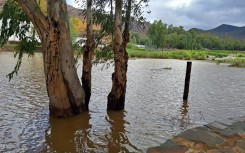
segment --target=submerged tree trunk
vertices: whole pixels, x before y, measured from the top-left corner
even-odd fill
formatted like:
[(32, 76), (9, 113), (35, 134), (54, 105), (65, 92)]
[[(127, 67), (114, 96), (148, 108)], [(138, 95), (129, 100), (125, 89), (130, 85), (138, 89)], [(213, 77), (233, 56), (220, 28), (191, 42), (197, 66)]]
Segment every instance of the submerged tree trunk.
[(95, 43), (92, 36), (93, 32), (92, 13), (92, 0), (87, 0), (87, 39), (83, 54), (83, 67), (82, 80), (83, 88), (85, 92), (85, 102), (86, 110), (90, 109), (89, 108), (89, 103), (91, 95), (91, 81), (92, 65), (93, 55), (94, 51)]
[(44, 60), (44, 68), (46, 83), (49, 99), (50, 115), (58, 117), (66, 117), (74, 115), (79, 113), (85, 110), (85, 103), (84, 92), (77, 75), (70, 37), (66, 3), (64, 0), (49, 0), (47, 4), (48, 15), (49, 16), (45, 17), (38, 6), (35, 0), (17, 0), (18, 3), (32, 22), (38, 33), (42, 44), (42, 48)]
[(127, 8), (126, 17), (125, 27), (123, 35), (122, 34), (122, 0), (116, 0), (115, 15), (114, 37), (113, 48), (114, 53), (115, 71), (112, 75), (112, 87), (111, 91), (108, 96), (108, 100), (107, 109), (110, 110), (120, 110), (124, 109), (125, 103), (126, 86), (127, 80), (127, 75), (128, 58), (128, 54), (126, 50), (127, 43), (129, 42), (129, 23), (131, 7), (131, 0), (128, 0), (128, 4)]

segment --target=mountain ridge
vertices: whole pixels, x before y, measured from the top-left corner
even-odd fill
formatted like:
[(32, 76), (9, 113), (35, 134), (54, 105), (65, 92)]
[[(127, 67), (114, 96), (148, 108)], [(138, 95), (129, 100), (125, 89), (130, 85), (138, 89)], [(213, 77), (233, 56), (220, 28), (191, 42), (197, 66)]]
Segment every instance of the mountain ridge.
[(208, 33), (215, 34), (219, 36), (229, 36), (234, 38), (237, 39), (245, 40), (245, 26), (240, 26), (242, 27), (226, 24), (221, 24), (221, 25), (212, 29), (206, 30), (195, 28), (190, 29), (193, 30), (198, 33)]

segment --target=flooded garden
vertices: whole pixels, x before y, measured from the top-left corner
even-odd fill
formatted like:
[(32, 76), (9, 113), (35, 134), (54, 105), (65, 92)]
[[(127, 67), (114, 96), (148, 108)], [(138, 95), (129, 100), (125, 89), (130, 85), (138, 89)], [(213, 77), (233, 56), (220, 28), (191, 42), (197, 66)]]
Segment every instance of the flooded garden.
[[(0, 72), (0, 138), (0, 152), (121, 152), (142, 152), (150, 147), (158, 145), (175, 135), (187, 129), (198, 126), (203, 125), (215, 120), (220, 120), (230, 117), (235, 117), (244, 113), (245, 107), (245, 72), (244, 68), (236, 68), (230, 67), (226, 64), (217, 64), (205, 61), (193, 61), (188, 102), (183, 102), (182, 98), (184, 85), (186, 61), (182, 60), (150, 59), (141, 59), (129, 60), (128, 68), (127, 91), (124, 111), (112, 112), (106, 110), (107, 100), (107, 96), (111, 88), (111, 75), (113, 71), (113, 65), (104, 70), (104, 64), (98, 64), (93, 66), (92, 83), (92, 92), (90, 106), (90, 111), (77, 116), (66, 119), (58, 119), (49, 116), (49, 106), (43, 69), (43, 59), (41, 54), (37, 54), (30, 58), (24, 57), (22, 65), (18, 74), (9, 82), (6, 75), (12, 71), (16, 63), (12, 52), (0, 52), (0, 63), (1, 67)], [(82, 61), (79, 59), (78, 68), (78, 73), (80, 78), (82, 71)]]

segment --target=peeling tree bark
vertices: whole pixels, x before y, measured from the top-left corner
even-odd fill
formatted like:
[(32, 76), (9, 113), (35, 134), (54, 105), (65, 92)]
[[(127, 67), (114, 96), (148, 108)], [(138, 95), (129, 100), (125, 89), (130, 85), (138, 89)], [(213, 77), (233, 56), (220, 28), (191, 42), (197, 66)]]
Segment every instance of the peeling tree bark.
[(91, 95), (91, 81), (92, 65), (93, 55), (94, 51), (95, 43), (93, 39), (93, 31), (92, 14), (92, 0), (87, 0), (87, 39), (83, 54), (83, 67), (82, 80), (83, 88), (85, 92), (85, 102), (86, 110), (90, 109), (89, 108), (89, 103)]
[(50, 115), (58, 117), (66, 117), (74, 115), (79, 113), (85, 110), (85, 104), (84, 91), (81, 85), (77, 75), (70, 37), (69, 30), (66, 1), (62, 0), (49, 0), (47, 5), (48, 15), (47, 17), (44, 16), (37, 4), (35, 0), (17, 0), (18, 3), (32, 22), (40, 37), (42, 45), (42, 49), (44, 60), (44, 68), (46, 83), (49, 99)]
[(128, 58), (128, 54), (126, 50), (127, 43), (129, 42), (129, 26), (131, 10), (131, 0), (128, 0), (127, 10), (126, 15), (126, 19), (125, 26), (123, 34), (122, 33), (122, 0), (116, 0), (115, 15), (114, 35), (113, 46), (114, 55), (115, 69), (114, 73), (112, 75), (112, 87), (111, 91), (108, 96), (108, 100), (107, 109), (110, 110), (120, 110), (124, 109), (125, 103), (126, 86), (127, 80), (127, 76)]

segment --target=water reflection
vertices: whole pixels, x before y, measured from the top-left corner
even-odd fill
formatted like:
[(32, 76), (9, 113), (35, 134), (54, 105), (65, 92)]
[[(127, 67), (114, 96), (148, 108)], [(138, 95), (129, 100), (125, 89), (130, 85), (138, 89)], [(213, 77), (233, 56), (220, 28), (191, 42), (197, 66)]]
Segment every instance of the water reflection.
[(125, 111), (109, 111), (108, 110), (106, 119), (110, 124), (110, 133), (105, 137), (107, 137), (108, 145), (107, 144), (108, 151), (109, 153), (122, 152), (132, 152), (131, 149), (134, 152), (138, 151), (136, 152), (142, 151), (139, 149), (130, 142), (127, 136), (128, 131), (125, 130), (126, 127), (129, 123), (125, 121)]
[(190, 120), (188, 112), (188, 106), (189, 108), (188, 102), (189, 101), (185, 100), (183, 102), (180, 110), (181, 114), (180, 126), (181, 130), (183, 130), (187, 128), (190, 123)]
[(84, 152), (92, 152), (94, 147), (93, 144), (94, 144), (91, 140), (90, 132), (91, 126), (88, 121), (91, 119), (89, 112), (86, 112), (81, 115), (67, 119), (59, 119), (51, 117), (50, 120), (50, 127), (46, 132), (46, 133), (45, 137), (47, 146), (46, 151), (51, 152), (79, 152), (83, 153)]
[[(46, 132), (45, 137), (46, 142), (46, 146), (43, 152), (77, 152), (84, 153), (89, 152), (93, 153), (100, 152), (106, 152), (110, 153), (121, 152), (140, 152), (141, 150), (139, 149), (129, 140), (127, 135), (131, 132), (126, 131), (126, 127), (130, 124), (125, 120), (125, 111), (119, 111), (113, 112), (107, 112), (107, 116), (104, 119), (105, 122), (109, 123), (109, 129), (105, 130), (103, 134), (100, 133), (101, 131), (97, 133), (96, 128), (97, 124), (90, 124), (91, 119), (91, 115), (87, 112), (82, 114), (82, 115), (66, 119), (59, 119), (51, 117), (50, 120), (50, 126)], [(102, 139), (105, 141), (101, 143), (97, 140)]]

